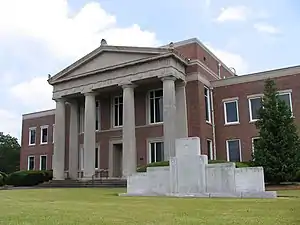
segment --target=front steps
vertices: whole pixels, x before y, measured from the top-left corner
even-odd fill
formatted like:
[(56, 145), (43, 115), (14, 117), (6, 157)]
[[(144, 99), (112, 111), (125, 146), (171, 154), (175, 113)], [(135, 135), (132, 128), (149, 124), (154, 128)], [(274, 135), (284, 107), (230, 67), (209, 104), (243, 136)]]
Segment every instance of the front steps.
[(53, 180), (37, 185), (37, 187), (46, 188), (126, 188), (127, 184), (127, 181), (123, 179), (97, 179), (93, 180), (85, 180), (87, 181), (79, 180)]

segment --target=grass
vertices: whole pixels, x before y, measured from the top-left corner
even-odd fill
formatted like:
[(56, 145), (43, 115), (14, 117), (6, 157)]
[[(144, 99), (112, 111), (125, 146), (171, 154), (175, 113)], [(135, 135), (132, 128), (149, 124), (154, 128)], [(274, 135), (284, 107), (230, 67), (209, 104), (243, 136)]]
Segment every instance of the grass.
[(81, 225), (118, 224), (131, 225), (136, 224), (141, 225), (154, 224), (152, 225), (162, 224), (166, 225), (181, 224), (231, 225), (238, 224), (256, 225), (264, 224), (277, 225), (275, 224), (286, 225), (300, 224), (300, 190), (279, 192), (283, 197), (276, 199), (207, 199), (185, 199), (154, 197), (150, 198), (144, 197), (120, 197), (116, 194), (125, 191), (122, 189), (43, 189), (0, 191), (0, 225)]

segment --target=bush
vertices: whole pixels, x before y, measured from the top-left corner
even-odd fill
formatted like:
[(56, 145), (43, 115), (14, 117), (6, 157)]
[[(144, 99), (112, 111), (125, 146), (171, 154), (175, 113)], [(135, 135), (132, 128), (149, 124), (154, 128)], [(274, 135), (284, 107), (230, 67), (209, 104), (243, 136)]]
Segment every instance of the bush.
[(2, 174), (0, 174), (0, 187), (4, 185), (5, 184), (4, 181), (4, 176), (3, 178)]
[(1, 174), (4, 182), (4, 184), (7, 179), (8, 175), (5, 173), (0, 171), (0, 176)]
[(146, 172), (148, 166), (149, 167), (158, 167), (169, 166), (169, 161), (162, 161), (160, 162), (156, 162), (145, 165), (137, 168), (137, 172)]
[(296, 173), (295, 177), (295, 181), (298, 182), (300, 182), (300, 171), (299, 169)]
[(222, 160), (209, 160), (208, 163), (210, 164), (223, 163), (228, 163), (228, 161)]
[(19, 186), (32, 186), (37, 185), (44, 182), (49, 180), (50, 178), (49, 174), (47, 172), (43, 171), (16, 171), (18, 172), (11, 173), (8, 177), (6, 182), (8, 185)]

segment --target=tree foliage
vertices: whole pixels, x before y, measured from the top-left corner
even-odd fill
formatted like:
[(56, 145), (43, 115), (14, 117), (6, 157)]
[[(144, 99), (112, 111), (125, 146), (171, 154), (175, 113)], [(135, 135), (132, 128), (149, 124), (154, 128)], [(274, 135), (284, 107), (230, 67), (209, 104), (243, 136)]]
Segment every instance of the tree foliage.
[(9, 135), (5, 135), (0, 133), (0, 171), (7, 173), (10, 173), (19, 170), (20, 160), (20, 148), (21, 148), (16, 138)]
[(255, 165), (264, 167), (265, 177), (268, 182), (277, 183), (293, 180), (296, 175), (297, 171), (300, 167), (299, 154), (300, 141), (298, 133), (290, 107), (285, 102), (279, 98), (275, 82), (272, 80), (268, 79), (265, 83), (264, 95), (262, 101), (262, 106), (259, 111), (259, 115), (260, 119), (256, 122), (256, 126), (259, 131), (259, 139), (254, 144), (254, 153), (253, 157)]

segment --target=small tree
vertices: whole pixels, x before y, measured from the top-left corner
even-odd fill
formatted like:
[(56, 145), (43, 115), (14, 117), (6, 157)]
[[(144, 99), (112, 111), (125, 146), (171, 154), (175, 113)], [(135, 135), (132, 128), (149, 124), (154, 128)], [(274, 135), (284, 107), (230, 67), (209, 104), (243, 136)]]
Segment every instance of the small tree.
[(255, 142), (253, 159), (255, 165), (264, 167), (265, 177), (268, 182), (274, 183), (278, 183), (286, 181), (291, 181), (295, 176), (298, 169), (299, 169), (300, 163), (299, 159), (300, 141), (297, 130), (290, 108), (284, 101), (279, 98), (275, 83), (273, 80), (268, 79), (265, 84), (264, 96), (262, 100), (262, 106), (259, 112), (260, 119), (256, 122), (256, 126), (259, 131), (259, 139)]
[(15, 138), (9, 135), (5, 135), (0, 133), (0, 171), (7, 173), (15, 172), (15, 171), (19, 170), (20, 160), (20, 146), (17, 140), (17, 138)]

